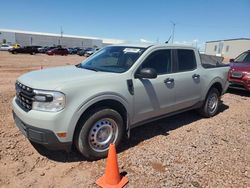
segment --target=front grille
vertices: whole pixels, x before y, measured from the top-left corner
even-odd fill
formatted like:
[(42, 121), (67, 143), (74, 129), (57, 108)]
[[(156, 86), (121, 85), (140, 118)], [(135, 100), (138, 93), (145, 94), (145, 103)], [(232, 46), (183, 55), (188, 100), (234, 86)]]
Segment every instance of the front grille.
[(16, 90), (16, 101), (19, 106), (25, 111), (28, 111), (32, 109), (33, 98), (35, 94), (34, 93), (32, 88), (26, 86), (19, 82), (16, 82), (16, 86), (15, 84)]

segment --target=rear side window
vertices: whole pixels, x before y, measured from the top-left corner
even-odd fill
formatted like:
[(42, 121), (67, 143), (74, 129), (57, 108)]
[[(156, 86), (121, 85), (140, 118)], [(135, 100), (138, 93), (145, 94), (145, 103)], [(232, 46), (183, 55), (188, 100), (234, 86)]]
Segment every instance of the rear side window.
[(155, 69), (158, 75), (163, 74), (170, 73), (171, 71), (171, 50), (159, 50), (150, 54), (143, 63), (141, 67), (142, 68), (151, 68)]
[(178, 51), (177, 49), (178, 65), (178, 72), (188, 71), (193, 70), (196, 68), (196, 62), (195, 55), (193, 50), (179, 49)]

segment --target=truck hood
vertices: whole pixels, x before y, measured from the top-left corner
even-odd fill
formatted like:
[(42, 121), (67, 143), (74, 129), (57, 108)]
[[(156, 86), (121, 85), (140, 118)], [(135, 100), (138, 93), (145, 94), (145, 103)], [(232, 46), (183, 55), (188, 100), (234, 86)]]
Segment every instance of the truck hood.
[(243, 62), (245, 63), (230, 63), (231, 70), (232, 69), (234, 69), (234, 71), (249, 72), (250, 72), (250, 63), (249, 63)]
[(115, 73), (103, 72), (96, 72), (94, 71), (81, 68), (77, 68), (76, 66), (71, 65), (69, 66), (65, 66), (40, 70), (30, 72), (23, 75), (18, 78), (18, 81), (25, 85), (35, 89), (54, 90), (58, 88), (62, 88), (66, 83), (71, 82), (81, 81), (82, 80), (87, 83), (93, 81), (91, 80), (107, 78), (110, 76), (114, 77), (112, 76), (116, 75)]

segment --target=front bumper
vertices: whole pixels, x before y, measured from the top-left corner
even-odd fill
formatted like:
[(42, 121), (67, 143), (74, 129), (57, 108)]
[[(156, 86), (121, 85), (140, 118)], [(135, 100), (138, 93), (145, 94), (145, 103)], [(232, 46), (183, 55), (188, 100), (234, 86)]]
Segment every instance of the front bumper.
[(34, 127), (25, 123), (16, 115), (14, 111), (13, 112), (13, 117), (16, 125), (23, 134), (23, 135), (29, 139), (29, 140), (42, 145), (49, 149), (56, 150), (64, 150), (69, 151), (71, 148), (72, 143), (70, 142), (60, 142), (54, 133), (50, 130)]
[[(68, 150), (71, 148), (73, 137), (72, 133), (70, 133), (68, 128), (70, 119), (62, 111), (57, 113), (43, 112), (32, 110), (26, 112), (16, 103), (16, 97), (12, 100), (13, 115), (16, 125), (25, 136), (30, 140), (36, 143), (41, 144), (50, 149), (62, 150)], [(63, 138), (57, 136), (57, 133), (62, 133), (64, 132), (68, 135)]]
[(244, 79), (239, 79), (229, 78), (229, 84), (230, 82), (229, 88), (244, 90), (250, 91), (250, 79), (246, 79), (242, 78)]

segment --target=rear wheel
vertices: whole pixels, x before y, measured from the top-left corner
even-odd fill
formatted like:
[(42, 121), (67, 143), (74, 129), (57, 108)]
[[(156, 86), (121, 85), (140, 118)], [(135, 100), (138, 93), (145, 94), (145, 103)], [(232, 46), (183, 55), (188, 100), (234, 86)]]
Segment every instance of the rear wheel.
[(101, 108), (93, 111), (89, 113), (86, 117), (82, 117), (79, 121), (78, 126), (78, 130), (76, 130), (75, 143), (76, 147), (81, 154), (89, 160), (96, 160), (107, 156), (108, 148), (110, 143), (119, 144), (122, 138), (124, 133), (124, 129), (123, 120), (120, 114), (116, 111), (112, 109), (106, 108)]
[(220, 94), (218, 90), (219, 89), (213, 88), (211, 88), (208, 93), (205, 101), (203, 105), (199, 110), (200, 114), (205, 117), (211, 117), (217, 114), (219, 107), (220, 98)]

